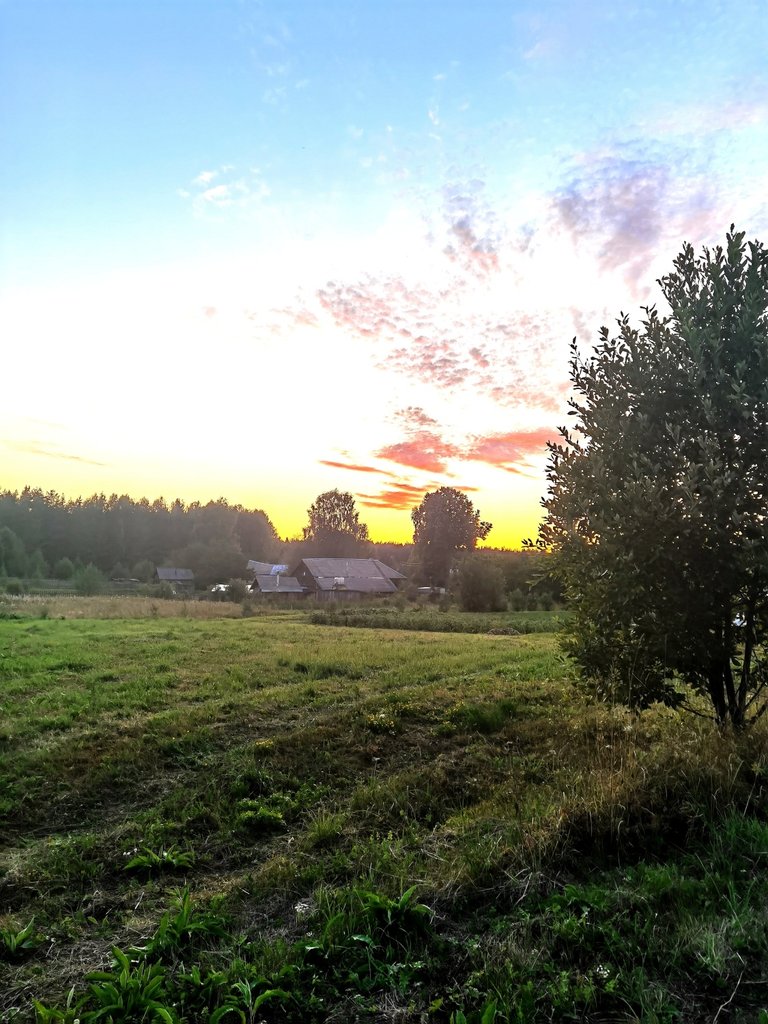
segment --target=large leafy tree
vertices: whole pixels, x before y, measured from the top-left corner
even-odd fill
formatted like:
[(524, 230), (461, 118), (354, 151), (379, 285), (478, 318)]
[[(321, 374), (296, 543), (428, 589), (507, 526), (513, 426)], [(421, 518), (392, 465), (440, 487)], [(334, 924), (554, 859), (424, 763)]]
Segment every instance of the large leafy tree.
[(574, 345), (570, 367), (575, 398), (570, 403), (575, 422), (550, 449), (549, 493), (539, 542), (555, 550), (555, 566), (574, 610), (569, 648), (585, 675), (601, 692), (640, 707), (654, 700), (685, 703), (685, 684), (708, 696), (715, 719), (739, 728), (765, 711), (768, 614), (768, 251), (732, 228), (724, 245), (697, 255), (688, 243), (675, 261), (673, 272), (659, 281), (669, 313), (648, 309), (638, 330), (623, 316), (613, 337), (605, 327), (592, 356), (582, 360)]
[(435, 491), (427, 493), (418, 507), (413, 509), (411, 515), (414, 526), (414, 542), (423, 580), (434, 586), (445, 586), (448, 580), (453, 560), (457, 552), (474, 550), (478, 540), (485, 539), (492, 528), (492, 523), (480, 521), (480, 515), (466, 495), (454, 488), (442, 487)]
[(369, 548), (368, 526), (360, 521), (353, 494), (335, 489), (319, 495), (308, 510), (308, 524), (304, 529), (304, 551), (331, 557), (349, 557), (362, 554)]

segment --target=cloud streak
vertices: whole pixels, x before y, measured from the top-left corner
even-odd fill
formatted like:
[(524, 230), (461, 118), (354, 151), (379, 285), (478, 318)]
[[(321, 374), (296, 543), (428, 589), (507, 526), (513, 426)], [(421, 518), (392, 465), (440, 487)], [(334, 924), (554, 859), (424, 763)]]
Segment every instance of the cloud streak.
[(58, 449), (46, 443), (32, 440), (18, 442), (4, 441), (6, 447), (24, 454), (59, 460), (71, 461), (98, 467), (105, 467), (107, 463)]

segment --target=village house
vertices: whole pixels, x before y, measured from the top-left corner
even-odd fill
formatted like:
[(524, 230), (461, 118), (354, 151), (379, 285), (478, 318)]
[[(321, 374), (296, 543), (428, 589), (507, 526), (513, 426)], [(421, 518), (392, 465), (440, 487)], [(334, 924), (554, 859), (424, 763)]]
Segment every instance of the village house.
[(167, 582), (172, 586), (175, 592), (194, 592), (194, 574), (190, 569), (171, 567), (158, 567), (155, 572), (154, 581), (161, 583)]
[(320, 600), (355, 600), (365, 596), (383, 595), (396, 593), (405, 576), (375, 558), (305, 558), (300, 561), (293, 574), (296, 579), (311, 595)]

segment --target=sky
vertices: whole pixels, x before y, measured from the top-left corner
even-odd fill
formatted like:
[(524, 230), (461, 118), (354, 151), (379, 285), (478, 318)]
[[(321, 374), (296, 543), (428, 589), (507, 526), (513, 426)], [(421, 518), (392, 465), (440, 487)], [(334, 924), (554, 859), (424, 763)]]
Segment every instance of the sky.
[(412, 509), (427, 492), (444, 485), (462, 489), (492, 528), (487, 544), (514, 547), (536, 532), (545, 487), (546, 443), (567, 420), (569, 342), (589, 353), (602, 326), (660, 300), (656, 279), (670, 270), (684, 240), (699, 248), (721, 243), (730, 224), (768, 242), (768, 2), (762, 0), (305, 0), (0, 0), (0, 488), (40, 487), (72, 497), (101, 493), (204, 501), (219, 498), (266, 510), (281, 536), (299, 535), (315, 496), (333, 488), (351, 492), (374, 540), (409, 541)]

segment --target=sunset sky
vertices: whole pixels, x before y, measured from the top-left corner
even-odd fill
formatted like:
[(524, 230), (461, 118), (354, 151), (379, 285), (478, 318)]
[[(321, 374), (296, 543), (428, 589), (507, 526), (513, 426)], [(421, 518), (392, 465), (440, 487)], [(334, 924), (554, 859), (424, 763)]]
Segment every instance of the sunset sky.
[(763, 0), (559, 0), (0, 0), (0, 338), (0, 489), (34, 485), (73, 497), (99, 492), (205, 501), (220, 496), (267, 512), (282, 536), (299, 533), (314, 497), (334, 487), (352, 492), (375, 540), (410, 540), (410, 508), (438, 485), (462, 487), (493, 528), (488, 544), (514, 546), (537, 529), (547, 442), (565, 420), (570, 339), (588, 351), (600, 326), (659, 298), (655, 278), (668, 271), (683, 239), (699, 246), (721, 242), (730, 223), (768, 242), (768, 4)]

